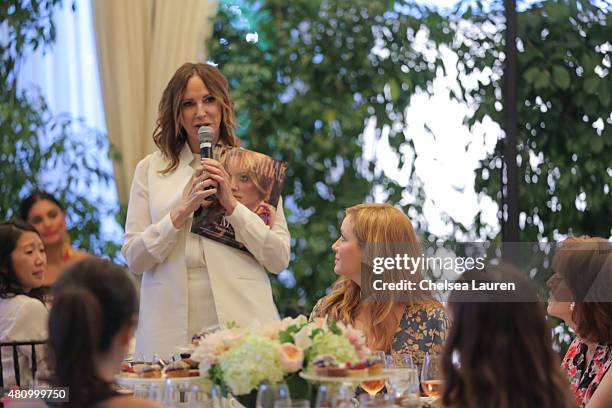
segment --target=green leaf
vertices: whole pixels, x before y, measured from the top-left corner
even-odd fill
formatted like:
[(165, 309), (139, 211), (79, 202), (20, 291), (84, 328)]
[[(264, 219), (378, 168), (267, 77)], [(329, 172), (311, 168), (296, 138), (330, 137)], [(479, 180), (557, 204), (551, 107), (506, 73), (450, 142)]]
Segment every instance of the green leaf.
[(599, 82), (597, 78), (593, 76), (591, 76), (587, 78), (586, 79), (583, 86), (584, 90), (589, 94), (594, 94), (598, 88)]
[(570, 83), (570, 76), (568, 72), (563, 66), (556, 65), (552, 68), (553, 76), (553, 80), (556, 85), (560, 88), (565, 90), (569, 87)]
[(278, 337), (281, 344), (288, 343), (294, 343), (294, 341), (293, 336), (292, 336), (288, 333), (284, 331), (280, 331), (282, 332), (279, 332), (279, 337)]
[(544, 70), (545, 71), (539, 71), (535, 79), (534, 84), (535, 89), (539, 89), (540, 90), (549, 87), (550, 83), (550, 74), (549, 72)]
[(539, 68), (537, 67), (533, 67), (529, 69), (523, 74), (523, 77), (527, 83), (528, 84), (532, 84), (536, 79), (539, 75)]
[(397, 81), (395, 79), (391, 79), (389, 82), (390, 88), (391, 97), (393, 101), (397, 101), (400, 95), (400, 88)]
[(604, 141), (602, 137), (598, 136), (595, 136), (591, 138), (590, 143), (591, 151), (596, 154), (600, 153), (603, 151), (604, 145)]
[(337, 335), (341, 335), (341, 331), (339, 327), (337, 326), (337, 322), (333, 320), (329, 326), (331, 332)]

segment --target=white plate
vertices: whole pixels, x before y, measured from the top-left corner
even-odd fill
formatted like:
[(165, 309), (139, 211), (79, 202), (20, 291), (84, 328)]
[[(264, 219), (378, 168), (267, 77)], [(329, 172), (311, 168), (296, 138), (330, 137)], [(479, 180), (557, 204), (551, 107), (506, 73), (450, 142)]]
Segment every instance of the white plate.
[(310, 381), (325, 382), (350, 383), (359, 383), (363, 381), (367, 381), (382, 380), (387, 379), (389, 375), (384, 369), (381, 374), (377, 375), (368, 375), (357, 377), (336, 377), (320, 376), (315, 373), (301, 371), (298, 376)]

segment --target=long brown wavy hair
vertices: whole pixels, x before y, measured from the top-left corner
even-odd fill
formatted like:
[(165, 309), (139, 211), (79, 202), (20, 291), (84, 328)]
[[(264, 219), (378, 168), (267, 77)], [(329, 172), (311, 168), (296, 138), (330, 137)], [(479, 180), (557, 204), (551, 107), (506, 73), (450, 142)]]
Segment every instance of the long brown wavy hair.
[[(397, 304), (406, 305), (412, 302), (437, 303), (430, 292), (421, 290), (408, 291), (401, 293), (397, 291), (385, 291), (383, 296), (376, 296), (364, 302), (361, 287), (351, 280), (341, 276), (334, 285), (330, 294), (323, 299), (318, 315), (323, 316), (328, 315), (330, 319), (338, 320), (354, 325), (358, 315), (363, 310), (370, 324), (364, 329), (367, 344), (371, 349), (389, 352), (394, 335), (399, 325), (398, 317), (393, 313)], [(416, 258), (421, 254), (419, 241), (408, 217), (398, 209), (388, 204), (359, 204), (345, 210), (345, 216), (350, 217), (356, 237), (363, 252), (363, 259), (370, 260), (375, 257), (394, 258), (399, 250)], [(410, 272), (406, 270), (390, 269), (384, 272), (384, 281), (399, 282), (404, 279), (417, 282), (422, 280), (422, 272), (418, 270)], [(370, 265), (364, 274), (364, 265), (362, 262), (362, 286), (374, 276)]]
[[(526, 275), (509, 266), (504, 265), (497, 267), (490, 266), (480, 270), (471, 270), (464, 273), (459, 281), (468, 282), (513, 282), (516, 286), (515, 292), (489, 291), (482, 293), (471, 291), (453, 291), (449, 298), (452, 323), (441, 358), (443, 378), (443, 390), (441, 400), (443, 407), (462, 408), (564, 408), (575, 407), (569, 384), (560, 367), (559, 360), (552, 347), (551, 330), (545, 319), (545, 311), (542, 303), (536, 302), (537, 294)], [(509, 298), (513, 295), (534, 301), (513, 301)]]
[(161, 171), (163, 175), (175, 170), (178, 166), (180, 152), (187, 141), (187, 133), (181, 122), (181, 102), (189, 79), (195, 75), (199, 76), (213, 97), (222, 105), (222, 119), (219, 134), (219, 142), (231, 146), (239, 146), (240, 142), (235, 133), (235, 117), (234, 104), (230, 96), (228, 81), (218, 69), (212, 65), (201, 63), (184, 63), (175, 73), (166, 87), (159, 103), (157, 125), (153, 133), (153, 140), (162, 153), (170, 162), (167, 168)]
[(612, 243), (603, 238), (583, 236), (584, 237), (569, 237), (561, 243), (560, 249), (553, 258), (552, 267), (555, 272), (563, 278), (572, 294), (575, 305), (572, 311), (572, 320), (576, 324), (575, 331), (578, 336), (588, 341), (608, 344), (612, 343), (612, 293)]

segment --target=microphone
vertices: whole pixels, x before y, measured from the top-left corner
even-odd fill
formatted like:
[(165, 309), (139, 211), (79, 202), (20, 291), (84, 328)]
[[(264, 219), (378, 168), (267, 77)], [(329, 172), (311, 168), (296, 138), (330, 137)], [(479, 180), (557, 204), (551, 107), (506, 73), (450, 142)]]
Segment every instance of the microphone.
[[(201, 160), (208, 158), (213, 158), (213, 150), (212, 146), (214, 137), (214, 132), (212, 128), (208, 126), (201, 126), (198, 130), (200, 153)], [(211, 201), (215, 199), (214, 195), (213, 195), (206, 198), (206, 201)], [(205, 190), (211, 189), (212, 187), (208, 186)]]
[(214, 132), (212, 128), (207, 126), (201, 126), (198, 130), (200, 153), (201, 159), (208, 158), (213, 158), (212, 145), (214, 137)]

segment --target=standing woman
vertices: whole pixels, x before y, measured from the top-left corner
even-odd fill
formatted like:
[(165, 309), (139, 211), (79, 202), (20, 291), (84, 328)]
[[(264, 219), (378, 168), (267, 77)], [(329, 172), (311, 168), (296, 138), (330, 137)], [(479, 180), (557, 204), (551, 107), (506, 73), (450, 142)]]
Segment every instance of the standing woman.
[[(42, 341), (47, 339), (47, 324), (48, 312), (42, 300), (42, 294), (40, 289), (45, 274), (46, 260), (45, 248), (36, 229), (22, 221), (9, 221), (0, 224), (0, 341), (4, 342), (23, 341)], [(32, 364), (31, 348), (27, 346), (18, 347), (18, 359), (20, 371), (20, 383), (22, 387), (34, 386), (31, 370)], [(16, 383), (12, 354), (6, 348), (2, 354), (3, 378), (5, 388)], [(45, 353), (42, 346), (36, 346), (36, 356), (39, 378), (44, 377), (47, 371), (44, 357)]]
[[(205, 327), (234, 321), (243, 325), (256, 320), (263, 322), (279, 319), (266, 270), (278, 274), (288, 266), (291, 241), (280, 200), (278, 205), (274, 227), (269, 229), (261, 219), (233, 197), (229, 176), (221, 164), (213, 159), (200, 160), (198, 130), (202, 126), (210, 126), (214, 132), (214, 142), (231, 146), (240, 145), (235, 133), (234, 105), (229, 94), (228, 82), (218, 69), (208, 64), (186, 63), (177, 70), (164, 90), (159, 106), (159, 115), (153, 137), (159, 151), (147, 156), (137, 165), (131, 190), (126, 223), (125, 241), (122, 251), (133, 274), (142, 275), (140, 317), (136, 338), (136, 354), (169, 356), (175, 352), (175, 347), (188, 343), (192, 335)], [(243, 243), (253, 256), (190, 232), (194, 211), (211, 203), (205, 199), (213, 195), (225, 210), (227, 220), (234, 228), (237, 240)]]
[(341, 236), (332, 246), (335, 256), (334, 272), (340, 277), (334, 285), (330, 294), (319, 300), (312, 312), (311, 318), (325, 316), (352, 325), (365, 333), (367, 346), (371, 349), (388, 353), (404, 353), (411, 354), (414, 362), (421, 366), (426, 352), (434, 354), (441, 352), (448, 324), (443, 306), (433, 298), (430, 292), (419, 289), (418, 284), (414, 291), (385, 291), (381, 296), (368, 298), (374, 280), (379, 276), (391, 282), (411, 281), (417, 283), (423, 279), (421, 270), (392, 269), (386, 270), (383, 275), (377, 275), (372, 266), (365, 263), (376, 258), (394, 258), (400, 251), (414, 258), (420, 256), (420, 247), (416, 234), (408, 217), (398, 209), (388, 204), (360, 204), (347, 209), (341, 228)]
[(84, 258), (88, 254), (78, 249), (72, 248), (66, 225), (66, 213), (64, 208), (58, 200), (52, 195), (43, 191), (34, 191), (20, 203), (20, 217), (36, 228), (42, 239), (47, 256), (47, 267), (43, 282), (43, 287), (47, 288), (53, 285), (67, 267), (74, 262)]

